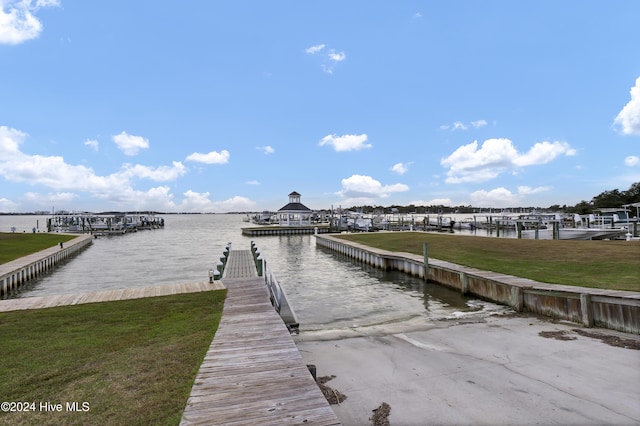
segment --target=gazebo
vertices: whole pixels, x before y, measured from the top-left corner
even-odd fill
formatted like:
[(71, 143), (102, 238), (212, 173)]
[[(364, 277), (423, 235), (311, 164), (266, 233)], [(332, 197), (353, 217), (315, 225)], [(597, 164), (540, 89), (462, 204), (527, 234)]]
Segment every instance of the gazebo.
[(301, 194), (293, 190), (288, 196), (290, 202), (278, 210), (278, 218), (280, 226), (311, 226), (311, 221), (312, 211), (300, 202)]

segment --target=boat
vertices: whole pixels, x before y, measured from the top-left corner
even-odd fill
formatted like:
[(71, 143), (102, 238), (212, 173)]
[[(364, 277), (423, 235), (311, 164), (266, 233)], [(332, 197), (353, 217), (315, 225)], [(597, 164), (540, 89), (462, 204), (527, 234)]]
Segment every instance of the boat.
[(627, 209), (628, 206), (636, 206), (634, 205), (626, 205), (621, 208), (605, 208), (597, 209), (598, 215), (590, 215), (590, 219), (596, 221), (600, 220), (604, 223), (610, 223), (612, 227), (624, 227), (630, 230), (638, 221), (638, 217), (630, 217), (631, 213)]
[(274, 222), (274, 214), (267, 210), (266, 210), (261, 213), (253, 216), (252, 221), (254, 224), (265, 225), (269, 225), (275, 223), (277, 224), (277, 217), (276, 217)]

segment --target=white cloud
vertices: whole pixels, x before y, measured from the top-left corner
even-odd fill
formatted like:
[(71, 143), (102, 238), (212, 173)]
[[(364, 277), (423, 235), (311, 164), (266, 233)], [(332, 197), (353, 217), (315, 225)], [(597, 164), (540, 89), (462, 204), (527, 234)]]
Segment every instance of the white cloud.
[(625, 156), (624, 163), (625, 165), (631, 167), (639, 166), (640, 164), (640, 158), (639, 156), (631, 155), (626, 157)]
[(408, 163), (397, 163), (391, 167), (391, 170), (396, 173), (400, 175), (401, 175), (407, 172), (412, 162)]
[(555, 141), (556, 142), (551, 142), (546, 141), (537, 143), (526, 153), (515, 158), (514, 159), (514, 164), (520, 166), (525, 166), (541, 164), (545, 164), (551, 161), (561, 155), (572, 156), (576, 155), (576, 151), (570, 147), (568, 143)]
[(455, 121), (452, 126), (452, 130), (467, 130), (467, 126), (463, 123), (459, 121)]
[(310, 47), (305, 50), (306, 53), (311, 54), (315, 54), (319, 52), (324, 49), (325, 45), (323, 44), (319, 44)]
[(16, 212), (18, 207), (18, 204), (6, 198), (0, 197), (0, 212)]
[(254, 209), (256, 205), (255, 202), (245, 197), (239, 196), (235, 196), (233, 197), (222, 201), (218, 201), (213, 204), (214, 208), (213, 212), (214, 211), (222, 212), (245, 211), (249, 211)]
[(338, 136), (334, 134), (332, 135), (328, 135), (321, 139), (319, 143), (320, 146), (328, 145), (333, 146), (334, 150), (338, 152), (347, 151), (356, 151), (372, 147), (372, 144), (366, 144), (367, 138), (368, 138), (366, 134), (356, 135), (348, 135)]
[(331, 61), (338, 62), (344, 61), (346, 58), (346, 54), (343, 52), (337, 52), (333, 50), (331, 50), (328, 54), (328, 56)]
[(387, 197), (392, 193), (409, 191), (409, 186), (400, 183), (389, 185), (383, 185), (378, 181), (369, 176), (357, 175), (341, 180), (342, 188), (337, 194), (348, 199), (344, 202), (358, 204), (362, 203), (369, 204), (378, 199)]
[(200, 153), (193, 153), (186, 157), (186, 160), (208, 164), (224, 164), (228, 163), (230, 157), (230, 153), (226, 150), (222, 150), (221, 152), (212, 151), (206, 154)]
[(631, 100), (626, 104), (616, 117), (613, 124), (620, 127), (620, 133), (627, 135), (640, 135), (640, 77), (638, 77), (635, 82), (635, 86), (630, 89)]
[(174, 162), (172, 166), (151, 167), (140, 165), (125, 164), (119, 172), (104, 176), (96, 175), (93, 169), (80, 165), (73, 165), (66, 163), (63, 157), (55, 156), (26, 155), (22, 153), (11, 161), (0, 161), (0, 175), (9, 181), (18, 182), (24, 182), (34, 185), (42, 185), (60, 191), (88, 192), (103, 199), (131, 187), (134, 178), (156, 181), (173, 181), (186, 173), (185, 167), (179, 162)]
[(456, 183), (472, 181), (485, 181), (495, 177), (504, 169), (511, 165), (513, 158), (517, 158), (517, 152), (509, 139), (491, 139), (484, 142), (479, 150), (477, 141), (460, 147), (446, 158), (441, 160), (441, 165), (451, 168), (448, 172), (446, 181), (450, 183)]
[(456, 121), (450, 125), (449, 124), (441, 125), (440, 128), (442, 130), (447, 130), (451, 129), (451, 131), (462, 130), (468, 130), (470, 125), (475, 128), (480, 128), (485, 126), (488, 124), (486, 120), (482, 119), (479, 120), (471, 121), (468, 125), (460, 121)]
[(275, 152), (274, 148), (268, 145), (266, 146), (256, 147), (256, 149), (263, 151), (264, 154), (267, 155), (272, 154)]
[(136, 164), (137, 165), (128, 164), (124, 164), (119, 174), (127, 179), (134, 178), (146, 179), (154, 181), (172, 181), (182, 176), (186, 173), (186, 167), (180, 162), (173, 161), (171, 166), (166, 166), (152, 167)]
[(0, 154), (2, 154), (0, 158), (4, 158), (8, 160), (8, 157), (15, 155), (20, 154), (19, 145), (23, 143), (24, 139), (28, 136), (27, 134), (18, 130), (4, 126), (0, 126)]
[(251, 181), (247, 181), (246, 184), (251, 185), (258, 185), (260, 184), (259, 181), (255, 180), (249, 180)]
[(532, 188), (528, 186), (519, 186), (518, 189), (518, 194), (525, 195), (535, 194), (537, 193), (550, 191), (553, 188), (544, 186), (533, 188)]
[(213, 202), (209, 199), (210, 193), (208, 192), (200, 193), (189, 190), (183, 193), (183, 199), (181, 203), (177, 206), (179, 211), (186, 212), (213, 212)]
[(471, 204), (478, 207), (507, 207), (519, 205), (520, 197), (516, 194), (512, 193), (504, 187), (500, 187), (489, 191), (480, 190), (470, 194)]
[[(132, 179), (142, 179), (154, 181), (170, 181), (175, 180), (186, 173), (186, 168), (179, 162), (173, 162), (172, 166), (151, 167), (140, 165), (124, 164), (120, 170), (112, 174), (103, 176), (97, 175), (93, 169), (82, 165), (69, 164), (60, 156), (29, 155), (22, 153), (19, 149), (27, 135), (20, 131), (2, 126), (0, 130), (0, 176), (11, 182), (26, 183), (32, 186), (44, 186), (58, 192), (51, 194), (38, 194), (40, 205), (49, 206), (51, 201), (70, 202), (81, 192), (86, 192), (97, 198), (108, 201), (127, 209), (140, 207), (146, 199), (157, 193), (157, 189), (144, 192), (132, 189)], [(25, 199), (34, 202), (31, 195), (27, 195)]]
[(73, 202), (73, 200), (78, 198), (80, 196), (76, 193), (70, 192), (60, 192), (43, 194), (39, 193), (32, 192), (28, 192), (24, 194), (23, 199), (30, 202), (42, 205), (50, 206), (61, 205), (68, 205)]
[(0, 175), (10, 181), (17, 182), (26, 182), (32, 184), (38, 184), (60, 190), (82, 190), (98, 185), (102, 187), (108, 186), (107, 182), (107, 178), (96, 176), (91, 168), (80, 165), (70, 165), (66, 163), (62, 157), (54, 156), (27, 155), (20, 153), (12, 157), (11, 161), (0, 161)]
[(182, 202), (178, 204), (171, 203), (170, 209), (174, 211), (198, 213), (196, 212), (227, 212), (250, 211), (255, 208), (256, 203), (245, 197), (237, 196), (221, 201), (211, 201), (209, 192), (200, 193), (190, 190), (184, 193)]
[[(32, 191), (26, 193), (21, 199), (40, 209), (49, 209), (53, 204), (58, 208), (72, 210), (81, 207), (74, 205), (81, 197), (81, 193), (88, 193), (94, 200), (81, 209), (90, 209), (96, 199), (108, 205), (105, 209), (128, 210), (153, 210), (173, 212), (216, 212), (245, 211), (255, 209), (255, 203), (247, 198), (237, 196), (221, 201), (210, 201), (209, 193), (185, 192), (181, 203), (176, 203), (169, 187), (165, 185), (154, 187), (144, 190), (135, 189), (133, 185), (135, 179), (143, 179), (147, 181), (173, 181), (186, 174), (187, 169), (181, 162), (175, 161), (169, 166), (154, 167), (125, 163), (117, 172), (103, 176), (98, 175), (89, 167), (69, 164), (60, 156), (29, 155), (20, 151), (20, 145), (25, 141), (27, 133), (0, 125), (0, 177), (12, 182), (26, 183), (32, 186), (42, 186), (50, 188), (56, 192), (40, 193)], [(0, 211), (14, 212), (20, 204), (5, 198), (0, 198)], [(228, 153), (223, 152), (222, 157), (228, 158)]]
[(140, 150), (149, 148), (149, 141), (143, 137), (139, 136), (130, 135), (123, 131), (123, 132), (117, 135), (112, 136), (112, 140), (123, 153), (128, 156), (132, 156), (137, 155)]
[(335, 67), (339, 62), (346, 60), (346, 53), (342, 51), (337, 51), (334, 49), (328, 49), (325, 54), (325, 44), (318, 44), (305, 49), (306, 54), (315, 55), (321, 52), (324, 54), (320, 55), (322, 63), (321, 67), (323, 71), (329, 74), (332, 74)]
[(441, 160), (441, 165), (448, 168), (446, 183), (481, 182), (486, 181), (496, 177), (506, 170), (518, 167), (545, 164), (564, 154), (568, 156), (575, 155), (575, 150), (566, 142), (546, 142), (537, 143), (527, 152), (522, 154), (517, 151), (511, 140), (504, 138), (486, 140), (479, 149), (477, 141), (461, 146), (450, 155)]
[(15, 45), (38, 37), (42, 31), (43, 25), (34, 14), (40, 9), (44, 7), (59, 6), (59, 0), (2, 0), (0, 3), (0, 44), (8, 44)]
[(112, 208), (123, 209), (146, 210), (175, 211), (175, 205), (172, 200), (173, 196), (170, 192), (170, 188), (166, 186), (153, 187), (145, 191), (137, 190), (129, 185), (117, 194), (109, 193), (100, 198), (102, 198), (113, 206)]
[(488, 191), (482, 190), (476, 191), (470, 194), (471, 204), (478, 207), (498, 207), (496, 208), (513, 207), (521, 204), (526, 196), (551, 191), (552, 187), (542, 186), (534, 188), (527, 186), (519, 186), (516, 194), (503, 187), (496, 188)]
[(182, 195), (183, 197), (179, 203), (174, 202), (173, 197), (168, 187), (162, 186), (143, 192), (137, 192), (130, 194), (136, 197), (139, 205), (138, 209), (143, 210), (153, 210), (194, 213), (211, 213), (218, 212), (223, 213), (236, 211), (249, 211), (254, 210), (256, 203), (244, 197), (239, 196), (235, 196), (226, 200), (218, 201), (211, 200), (211, 194), (208, 192), (201, 193), (190, 190), (185, 191)]
[(89, 147), (95, 151), (97, 152), (99, 149), (99, 142), (96, 140), (88, 140), (84, 142), (84, 145)]

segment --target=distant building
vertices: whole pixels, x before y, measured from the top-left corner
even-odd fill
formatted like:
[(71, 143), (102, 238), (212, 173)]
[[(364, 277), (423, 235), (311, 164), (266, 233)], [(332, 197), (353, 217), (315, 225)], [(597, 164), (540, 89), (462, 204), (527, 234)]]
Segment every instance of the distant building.
[(300, 202), (301, 194), (294, 191), (289, 194), (289, 203), (278, 210), (278, 220), (280, 226), (311, 226), (312, 211)]

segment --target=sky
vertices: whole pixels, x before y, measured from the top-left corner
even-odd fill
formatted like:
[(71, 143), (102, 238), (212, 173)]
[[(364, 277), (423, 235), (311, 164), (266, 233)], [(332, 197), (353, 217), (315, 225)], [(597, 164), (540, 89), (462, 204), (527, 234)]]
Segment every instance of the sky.
[(288, 193), (298, 191), (302, 203), (314, 210), (351, 206), (432, 205), (490, 207), (574, 205), (612, 189), (628, 190), (640, 177), (640, 0), (547, 0), (336, 1), (194, 0), (179, 2), (142, 0), (0, 0), (0, 212), (152, 210), (167, 212), (275, 211), (288, 203)]

